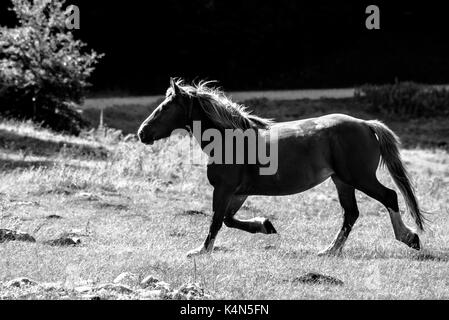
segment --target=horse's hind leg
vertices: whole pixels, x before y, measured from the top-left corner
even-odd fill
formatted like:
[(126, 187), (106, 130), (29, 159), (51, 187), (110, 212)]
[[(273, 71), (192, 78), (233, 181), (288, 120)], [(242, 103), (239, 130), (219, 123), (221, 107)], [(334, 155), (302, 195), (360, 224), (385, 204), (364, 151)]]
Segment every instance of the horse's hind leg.
[(343, 224), (340, 230), (333, 241), (329, 247), (319, 253), (319, 255), (336, 255), (340, 253), (349, 235), (349, 234), (359, 215), (359, 213), (355, 196), (355, 188), (341, 181), (337, 176), (333, 175), (332, 179), (336, 186), (340, 203), (343, 210), (344, 215)]
[(242, 205), (247, 198), (247, 196), (234, 196), (231, 201), (226, 211), (224, 222), (226, 226), (231, 228), (235, 228), (252, 233), (259, 233), (270, 234), (277, 233), (275, 229), (269, 220), (265, 218), (258, 217), (246, 220), (242, 220), (235, 218), (235, 215)]
[(413, 249), (420, 250), (420, 243), (419, 236), (404, 224), (402, 220), (398, 205), (397, 194), (394, 190), (389, 189), (380, 183), (375, 176), (365, 180), (356, 188), (382, 203), (388, 210), (396, 239), (406, 244)]

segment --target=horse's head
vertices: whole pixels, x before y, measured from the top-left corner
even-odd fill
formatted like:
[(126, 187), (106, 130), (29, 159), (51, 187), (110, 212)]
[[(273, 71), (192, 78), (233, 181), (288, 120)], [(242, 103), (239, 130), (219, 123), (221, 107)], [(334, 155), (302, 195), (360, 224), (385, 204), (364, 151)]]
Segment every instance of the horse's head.
[(188, 110), (191, 109), (191, 101), (188, 101), (188, 95), (185, 94), (175, 80), (171, 79), (171, 87), (167, 90), (167, 94), (165, 99), (152, 113), (141, 125), (138, 131), (138, 136), (141, 142), (147, 144), (153, 144), (154, 141), (164, 138), (169, 137), (175, 129), (185, 128), (188, 123)]

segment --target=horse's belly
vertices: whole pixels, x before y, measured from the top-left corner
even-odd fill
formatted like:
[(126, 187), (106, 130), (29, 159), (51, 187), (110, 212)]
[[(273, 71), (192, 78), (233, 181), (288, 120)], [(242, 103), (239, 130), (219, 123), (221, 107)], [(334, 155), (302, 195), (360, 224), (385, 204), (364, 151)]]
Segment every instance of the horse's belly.
[(326, 166), (319, 168), (315, 168), (292, 170), (288, 170), (288, 171), (280, 169), (275, 175), (259, 175), (245, 182), (238, 191), (237, 194), (254, 195), (288, 195), (302, 192), (314, 187), (327, 179), (334, 173), (332, 169)]

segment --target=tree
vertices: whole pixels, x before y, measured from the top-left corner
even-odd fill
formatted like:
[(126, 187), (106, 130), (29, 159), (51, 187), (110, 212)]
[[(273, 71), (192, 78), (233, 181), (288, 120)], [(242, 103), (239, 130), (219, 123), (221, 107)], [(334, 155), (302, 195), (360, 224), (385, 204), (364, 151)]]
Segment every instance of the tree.
[(23, 119), (31, 119), (57, 131), (63, 131), (77, 135), (87, 123), (73, 107), (82, 102), (85, 94), (85, 89), (89, 86), (88, 79), (102, 55), (92, 50), (88, 51), (85, 43), (76, 39), (66, 25), (71, 8), (65, 6), (65, 0), (12, 0), (12, 8), (18, 20), (18, 25), (11, 28), (0, 26), (0, 115)]

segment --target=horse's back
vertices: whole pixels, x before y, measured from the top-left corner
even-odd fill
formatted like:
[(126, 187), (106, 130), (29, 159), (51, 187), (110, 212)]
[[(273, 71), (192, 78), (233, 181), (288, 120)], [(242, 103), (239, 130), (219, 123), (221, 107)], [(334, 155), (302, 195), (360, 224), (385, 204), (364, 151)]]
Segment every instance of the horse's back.
[(348, 124), (351, 125), (353, 124), (360, 125), (365, 121), (345, 114), (335, 113), (333, 114), (329, 114), (317, 117), (290, 121), (284, 122), (278, 122), (273, 125), (272, 129), (278, 130), (295, 129), (299, 131), (304, 134), (312, 134), (316, 131), (320, 130)]

